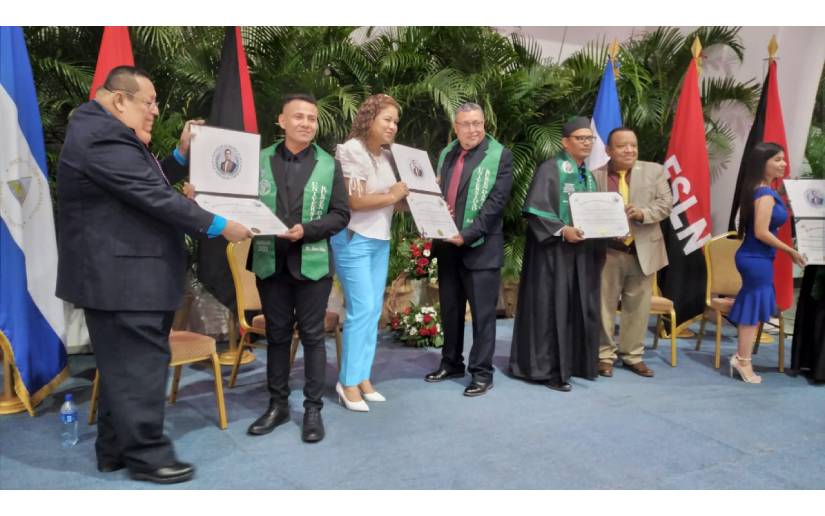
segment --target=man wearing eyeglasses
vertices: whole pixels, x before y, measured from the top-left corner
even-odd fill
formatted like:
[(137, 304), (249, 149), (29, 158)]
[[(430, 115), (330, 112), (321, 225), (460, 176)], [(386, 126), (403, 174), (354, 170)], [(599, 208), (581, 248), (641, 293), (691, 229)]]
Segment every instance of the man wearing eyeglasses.
[(564, 124), (562, 130), (563, 151), (539, 165), (533, 177), (523, 210), (528, 226), (510, 359), (511, 371), (515, 376), (544, 383), (551, 389), (562, 392), (571, 391), (570, 376), (577, 376), (592, 380), (598, 377), (597, 367), (600, 332), (600, 275), (605, 253), (605, 244), (600, 240), (585, 240), (581, 231), (574, 226), (570, 214), (568, 197), (570, 193), (598, 191), (597, 183), (584, 162), (592, 150), (594, 137), (590, 128), (590, 119), (578, 116)]
[(93, 100), (78, 107), (70, 118), (57, 172), (58, 216), (58, 259), (57, 296), (83, 308), (100, 376), (100, 395), (96, 447), (98, 471), (111, 472), (127, 467), (133, 479), (166, 484), (187, 481), (194, 476), (194, 466), (178, 461), (171, 442), (163, 433), (165, 392), (170, 354), (168, 339), (174, 313), (182, 301), (186, 259), (183, 233), (213, 237), (220, 235), (235, 243), (252, 236), (248, 228), (203, 210), (170, 186), (187, 175), (186, 158), (191, 136), (187, 122), (174, 155), (159, 163), (148, 149), (154, 120), (159, 115), (154, 86), (146, 73), (133, 66), (114, 67)]
[[(644, 338), (648, 323), (655, 272), (668, 264), (665, 242), (659, 223), (671, 214), (672, 192), (662, 165), (638, 160), (638, 142), (634, 130), (621, 126), (611, 131), (608, 137), (606, 151), (610, 159), (607, 164), (595, 170), (593, 174), (601, 190), (619, 192), (625, 200), (625, 211), (630, 225), (630, 235), (623, 239), (609, 240), (605, 263), (601, 278), (601, 314), (603, 329), (599, 354), (599, 375), (612, 378), (614, 363), (618, 357), (630, 371), (644, 377), (654, 377), (654, 371), (643, 362)], [(618, 349), (614, 340), (615, 312), (621, 300), (620, 332)]]
[(464, 396), (481, 396), (493, 387), (493, 358), (495, 347), (496, 304), (498, 299), (503, 252), (502, 213), (509, 197), (512, 181), (512, 153), (485, 131), (484, 113), (478, 104), (467, 103), (459, 107), (455, 115), (454, 128), (457, 138), (441, 152), (437, 168), (446, 201), (459, 229), (459, 233), (443, 241), (435, 240), (433, 250), (438, 260), (439, 295), (444, 341), (440, 366), (424, 378), (429, 382), (438, 382), (446, 379), (463, 377), (465, 373), (463, 350), (465, 307), (468, 301), (472, 315), (473, 343), (467, 367), (473, 379), (464, 392)]

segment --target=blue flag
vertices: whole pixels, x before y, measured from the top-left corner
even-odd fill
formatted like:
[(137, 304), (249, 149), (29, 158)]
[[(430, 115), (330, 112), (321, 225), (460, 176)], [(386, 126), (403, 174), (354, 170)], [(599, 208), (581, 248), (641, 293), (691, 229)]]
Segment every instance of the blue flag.
[(600, 83), (590, 127), (597, 138), (594, 142), (591, 153), (587, 161), (589, 169), (593, 170), (606, 164), (609, 159), (606, 153), (605, 148), (609, 134), (614, 129), (622, 126), (621, 110), (616, 86), (613, 63), (609, 58)]
[(57, 257), (54, 218), (47, 174), (47, 166), (42, 127), (32, 73), (22, 29), (18, 27), (0, 27), (0, 293), (0, 330), (11, 347), (11, 357), (5, 357), (13, 366), (15, 392), (29, 412), (68, 374), (66, 353), (62, 340), (65, 334), (64, 303), (55, 296)]

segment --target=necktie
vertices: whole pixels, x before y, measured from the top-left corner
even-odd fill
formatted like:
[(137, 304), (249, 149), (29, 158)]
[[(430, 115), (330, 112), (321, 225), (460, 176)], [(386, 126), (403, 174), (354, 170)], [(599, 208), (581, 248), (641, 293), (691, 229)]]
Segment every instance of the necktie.
[[(626, 177), (627, 171), (625, 170), (618, 171), (619, 177), (618, 189), (621, 196), (626, 206), (629, 202), (629, 186), (627, 182)], [(629, 236), (622, 241), (627, 246), (631, 245), (634, 239), (633, 236)]]
[(453, 168), (448, 188), (446, 201), (455, 213), (455, 206), (458, 188), (463, 170), (465, 157), (467, 153), (467, 150), (462, 149), (460, 154)]

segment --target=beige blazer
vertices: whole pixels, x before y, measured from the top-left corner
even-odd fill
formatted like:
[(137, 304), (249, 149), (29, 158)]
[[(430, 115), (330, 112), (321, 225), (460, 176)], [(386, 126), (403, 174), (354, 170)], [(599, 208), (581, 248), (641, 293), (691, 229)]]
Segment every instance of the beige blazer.
[[(668, 265), (665, 242), (659, 223), (670, 215), (672, 204), (672, 195), (665, 171), (660, 164), (638, 160), (633, 167), (630, 175), (629, 194), (630, 203), (641, 209), (645, 215), (642, 222), (634, 221), (630, 223), (630, 228), (636, 244), (637, 255), (643, 274), (649, 275)], [(592, 172), (600, 191), (608, 191), (607, 172), (607, 164)]]

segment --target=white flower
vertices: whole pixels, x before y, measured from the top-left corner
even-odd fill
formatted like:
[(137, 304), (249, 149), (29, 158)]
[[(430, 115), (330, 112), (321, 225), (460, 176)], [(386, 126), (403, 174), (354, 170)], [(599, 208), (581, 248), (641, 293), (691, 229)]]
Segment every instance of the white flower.
[(409, 334), (412, 335), (417, 335), (418, 331), (416, 328), (410, 328), (409, 330)]
[(415, 321), (418, 323), (422, 323), (423, 321), (423, 317), (422, 313), (419, 313), (415, 315)]
[(429, 279), (429, 283), (432, 285), (436, 285), (437, 283), (437, 278), (435, 277), (433, 277)]
[(427, 249), (426, 248), (423, 252), (423, 256), (425, 257), (429, 257), (431, 255), (431, 251)]
[(437, 332), (441, 333), (441, 325), (439, 324), (436, 325), (437, 331)]

